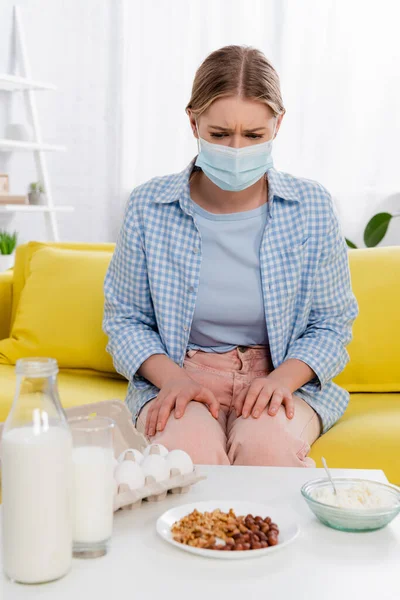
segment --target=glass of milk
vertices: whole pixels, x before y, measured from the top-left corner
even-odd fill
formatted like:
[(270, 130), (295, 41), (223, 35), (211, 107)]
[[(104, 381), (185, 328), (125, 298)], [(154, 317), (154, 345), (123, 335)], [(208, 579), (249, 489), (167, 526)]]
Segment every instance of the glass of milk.
[(104, 555), (108, 550), (112, 534), (113, 514), (114, 478), (113, 474), (114, 466), (113, 435), (114, 420), (104, 417), (93, 416), (71, 419), (69, 423), (72, 431), (73, 445), (73, 556), (84, 558), (94, 558)]
[(43, 583), (57, 579), (66, 574), (71, 568), (72, 554), (71, 486), (72, 482), (72, 436), (58, 397), (57, 384), (58, 364), (53, 358), (26, 358), (16, 362), (16, 392), (10, 412), (4, 426), (1, 443), (2, 463), (2, 529), (3, 567), (6, 574), (12, 580), (27, 584)]

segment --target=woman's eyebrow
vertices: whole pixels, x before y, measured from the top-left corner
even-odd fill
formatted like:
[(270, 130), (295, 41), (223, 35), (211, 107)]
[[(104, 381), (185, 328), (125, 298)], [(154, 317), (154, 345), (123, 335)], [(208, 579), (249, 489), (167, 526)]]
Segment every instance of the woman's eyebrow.
[(213, 125), (209, 125), (209, 128), (215, 129), (217, 130), (230, 132), (233, 131), (232, 129), (219, 126)]
[(257, 127), (253, 129), (247, 129), (243, 131), (246, 133), (251, 133), (259, 131), (262, 131), (266, 129), (265, 127), (259, 126), (261, 127)]
[[(232, 132), (233, 130), (229, 128), (225, 128), (220, 126), (210, 125), (209, 124), (209, 128), (210, 128), (226, 132)], [(243, 131), (246, 133), (253, 133), (257, 131), (261, 131), (266, 129), (266, 128), (261, 126), (253, 129), (247, 129)]]

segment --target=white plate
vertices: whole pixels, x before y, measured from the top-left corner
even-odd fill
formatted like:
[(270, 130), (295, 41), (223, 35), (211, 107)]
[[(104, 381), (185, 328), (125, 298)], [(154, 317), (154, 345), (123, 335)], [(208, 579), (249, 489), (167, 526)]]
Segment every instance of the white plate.
[[(157, 532), (164, 540), (182, 550), (199, 556), (226, 560), (249, 559), (269, 555), (287, 546), (298, 536), (300, 530), (298, 524), (282, 509), (256, 503), (240, 501), (207, 501), (179, 506), (166, 512), (157, 520), (156, 527)], [(224, 512), (228, 512), (231, 507), (237, 516), (250, 514), (264, 518), (269, 516), (278, 526), (280, 531), (279, 538), (279, 543), (275, 546), (254, 550), (228, 552), (198, 548), (179, 543), (174, 540), (171, 533), (171, 527), (176, 521), (189, 514), (195, 509), (201, 512), (211, 512), (215, 509), (219, 509)]]

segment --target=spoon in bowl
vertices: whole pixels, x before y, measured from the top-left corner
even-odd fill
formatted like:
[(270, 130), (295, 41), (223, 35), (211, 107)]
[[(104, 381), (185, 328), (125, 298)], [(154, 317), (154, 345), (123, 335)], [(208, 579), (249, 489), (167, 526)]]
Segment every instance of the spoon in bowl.
[(333, 489), (335, 495), (337, 495), (337, 491), (332, 477), (329, 469), (327, 465), (326, 461), (324, 457), (321, 457), (321, 460), (324, 468), (327, 474)]

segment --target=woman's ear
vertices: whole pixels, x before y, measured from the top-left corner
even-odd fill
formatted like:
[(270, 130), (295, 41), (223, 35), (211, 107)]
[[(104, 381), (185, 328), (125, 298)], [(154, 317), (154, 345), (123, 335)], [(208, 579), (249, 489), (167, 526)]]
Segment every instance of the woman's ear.
[(191, 109), (188, 108), (186, 111), (189, 117), (190, 123), (194, 137), (197, 139), (199, 138), (196, 125), (196, 119)]
[(277, 120), (275, 132), (274, 139), (275, 139), (277, 135), (279, 130), (285, 113), (281, 113), (283, 114), (278, 115)]

